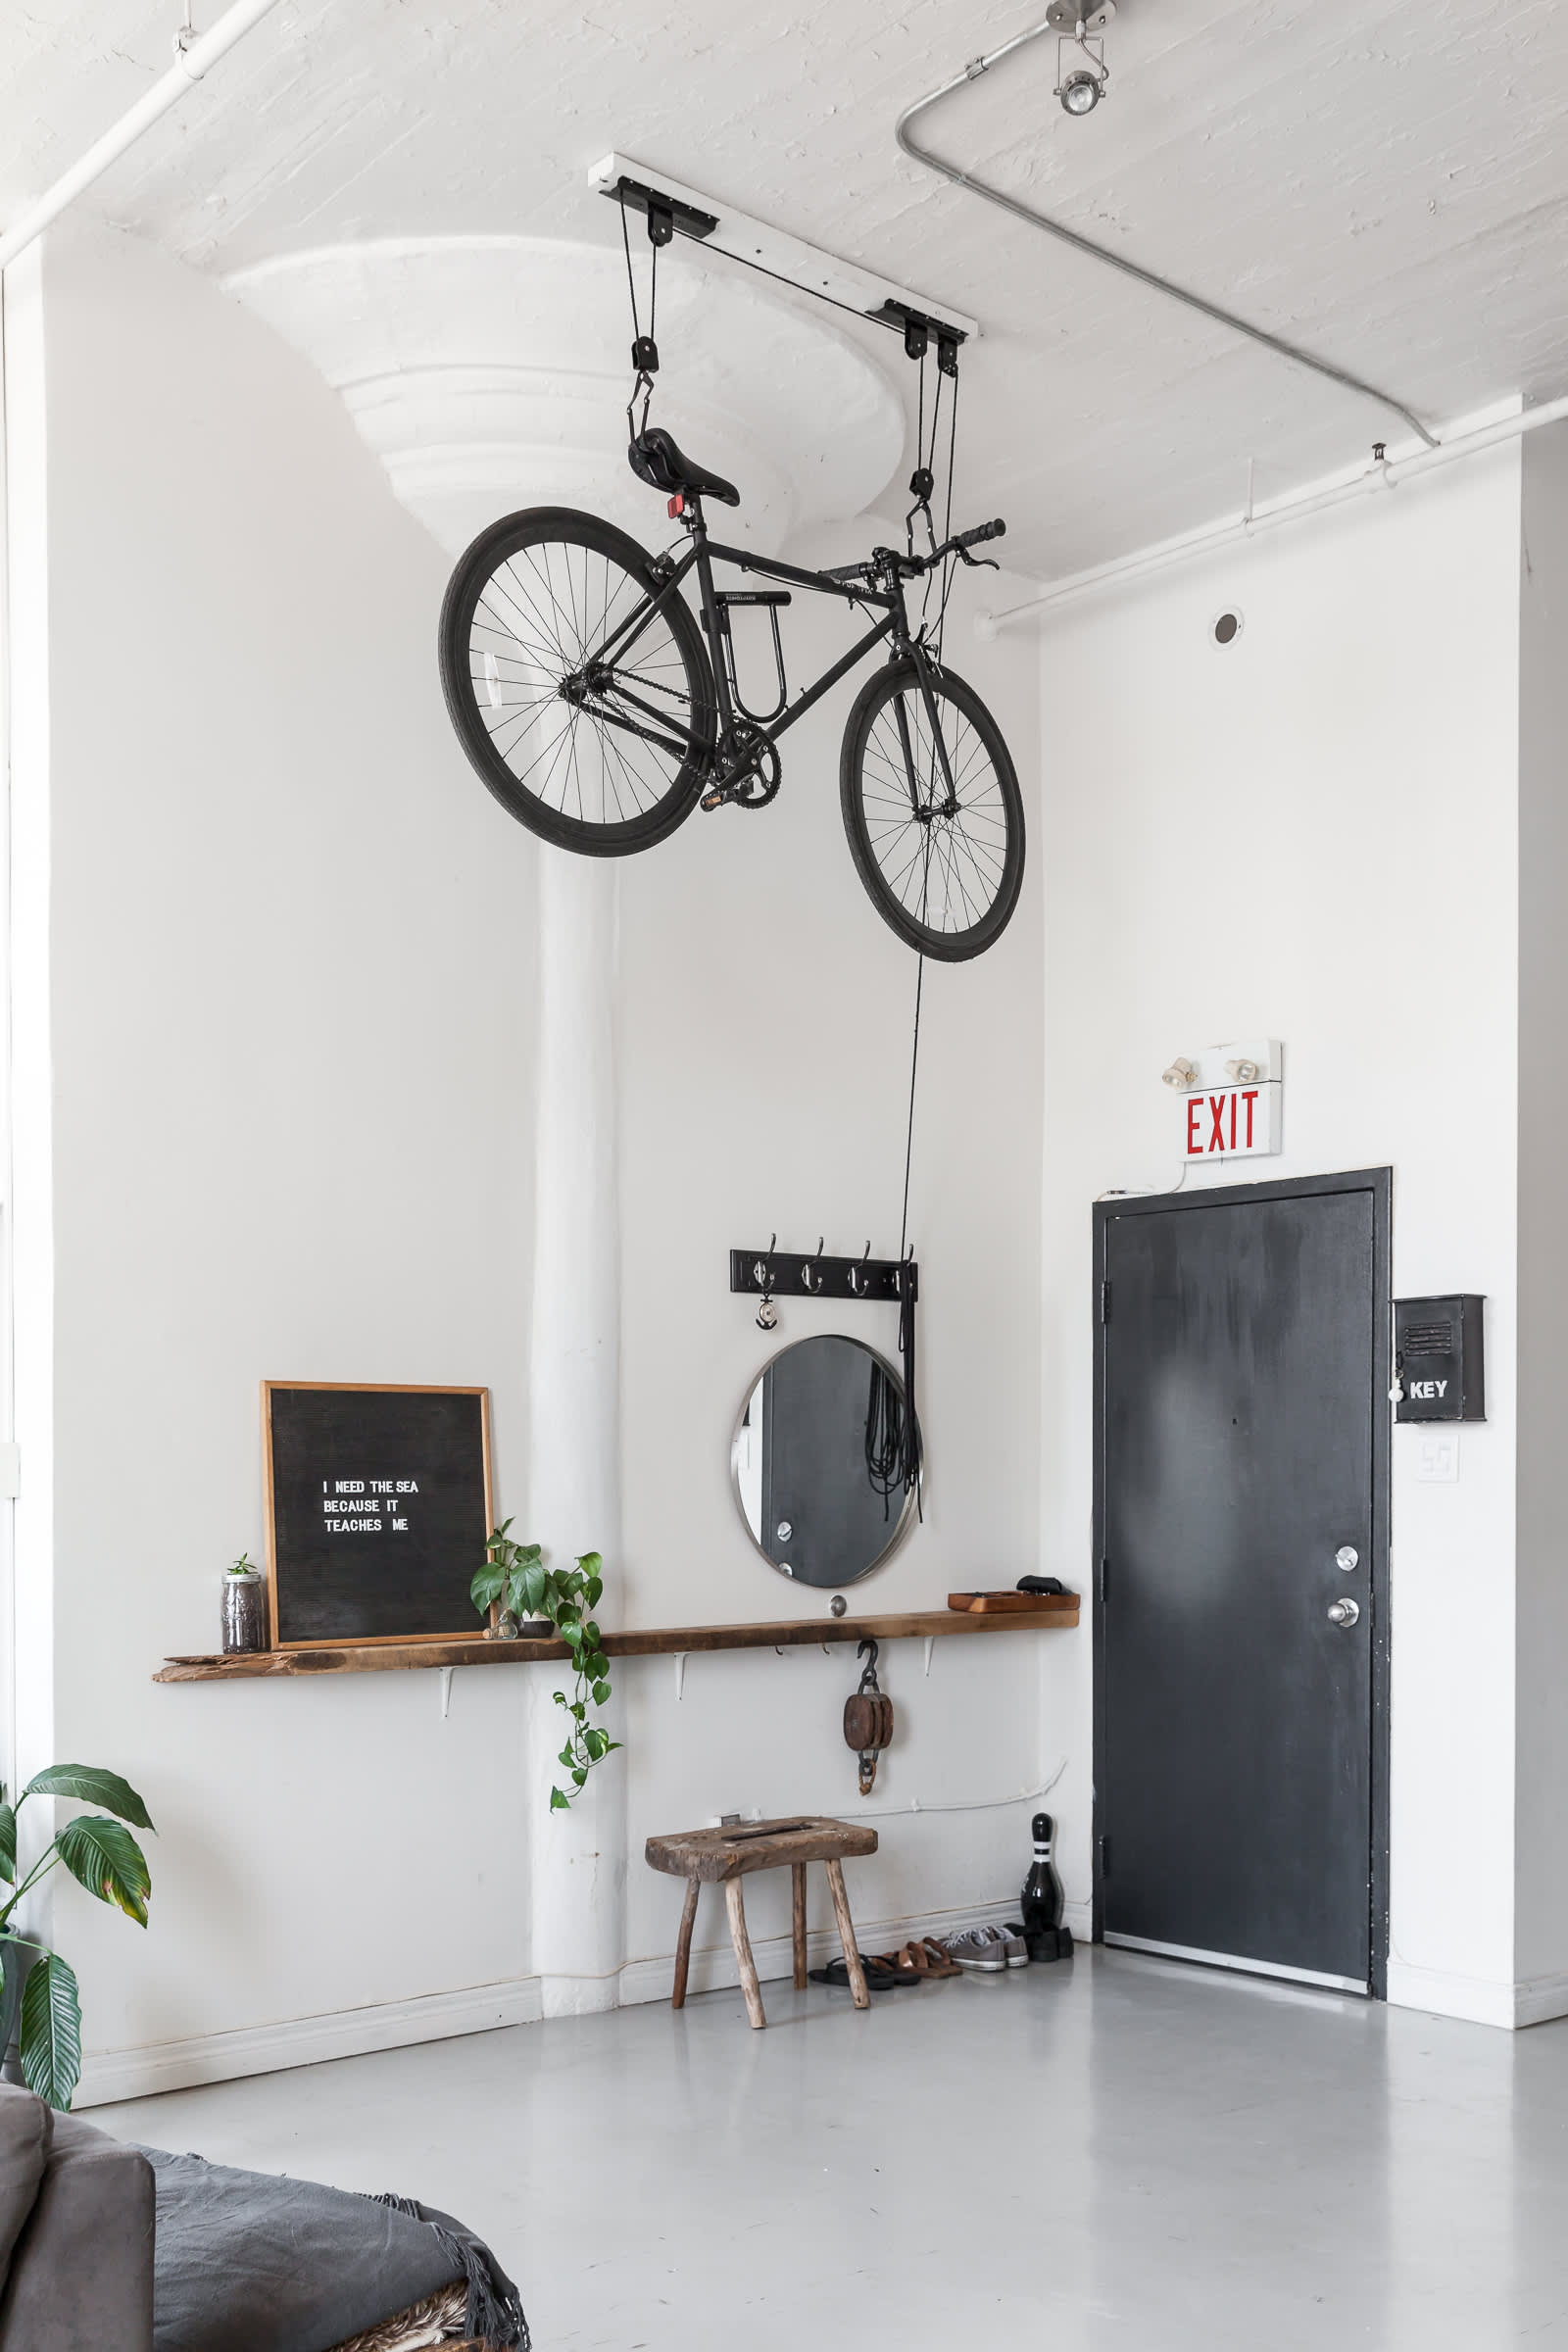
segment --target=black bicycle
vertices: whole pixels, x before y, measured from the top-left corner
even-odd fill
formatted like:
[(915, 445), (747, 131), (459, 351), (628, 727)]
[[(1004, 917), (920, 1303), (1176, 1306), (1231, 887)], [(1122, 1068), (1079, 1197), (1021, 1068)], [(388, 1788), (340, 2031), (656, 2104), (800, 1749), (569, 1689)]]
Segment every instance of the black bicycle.
[[(1024, 866), (1024, 821), (1015, 770), (999, 726), (976, 693), (939, 659), (940, 634), (910, 623), (904, 587), (1004, 532), (1001, 519), (956, 535), (922, 557), (878, 546), (863, 563), (815, 572), (709, 540), (702, 501), (739, 505), (737, 489), (688, 460), (665, 429), (637, 433), (628, 456), (637, 475), (662, 493), (691, 539), (685, 553), (653, 555), (604, 519), (564, 508), (530, 509), (497, 521), (469, 546), (447, 588), (440, 623), (440, 666), (449, 710), (464, 748), (489, 790), (526, 827), (555, 846), (597, 857), (645, 851), (673, 833), (695, 807), (761, 808), (780, 788), (779, 738), (878, 644), (888, 643), (889, 662), (862, 687), (850, 712), (840, 760), (841, 806), (853, 858), (872, 902), (901, 940), (930, 957), (957, 961), (979, 955), (1000, 937), (1017, 903)], [(878, 616), (866, 634), (808, 688), (789, 700), (777, 615), (794, 588), (834, 596)], [(737, 677), (732, 613), (748, 606), (766, 609), (777, 670), (777, 702), (762, 713), (746, 707)], [(722, 590), (714, 585), (715, 561), (787, 588)], [(695, 571), (707, 647), (680, 589)]]

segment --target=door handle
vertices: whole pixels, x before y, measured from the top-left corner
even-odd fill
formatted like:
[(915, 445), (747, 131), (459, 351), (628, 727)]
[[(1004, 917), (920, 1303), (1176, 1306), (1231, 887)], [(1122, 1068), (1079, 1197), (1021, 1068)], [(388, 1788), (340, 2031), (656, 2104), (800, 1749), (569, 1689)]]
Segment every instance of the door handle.
[(1344, 1630), (1352, 1627), (1358, 1622), (1360, 1612), (1359, 1604), (1352, 1598), (1347, 1597), (1335, 1601), (1328, 1608), (1327, 1615), (1330, 1622)]

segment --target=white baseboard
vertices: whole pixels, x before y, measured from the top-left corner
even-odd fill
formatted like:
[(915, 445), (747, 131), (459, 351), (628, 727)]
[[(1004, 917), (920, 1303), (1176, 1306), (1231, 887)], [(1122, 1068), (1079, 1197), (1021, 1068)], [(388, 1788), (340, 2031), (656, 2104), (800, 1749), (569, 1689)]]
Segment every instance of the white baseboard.
[[(74, 2103), (77, 2110), (270, 2072), (540, 2021), (545, 2007), (541, 1979), (535, 1976), (425, 1996), (87, 2056)], [(886, 1950), (922, 1936), (945, 1936), (970, 1926), (1016, 1915), (1016, 1899), (1011, 1896), (991, 1904), (858, 1925), (861, 1949)], [(673, 1953), (627, 1962), (618, 1973), (620, 2006), (669, 2000), (673, 1988)], [(722, 1944), (693, 1952), (688, 1984), (691, 1993), (737, 1986), (738, 1973), (726, 1933)], [(788, 1936), (753, 1940), (759, 1976), (766, 1982), (793, 1975), (792, 1942)], [(808, 1938), (808, 1964), (819, 1967), (840, 1949), (833, 1931), (814, 1931)], [(1065, 1920), (1080, 1940), (1089, 1934), (1089, 1905), (1068, 1904)]]
[(1452, 1972), (1430, 1969), (1391, 1958), (1388, 1973), (1388, 1999), (1391, 2004), (1450, 2018), (1511, 2030), (1539, 2024), (1568, 2014), (1568, 1974), (1514, 1983), (1478, 1979)]
[(344, 2057), (536, 2022), (543, 2012), (539, 1978), (529, 1977), (436, 1994), (87, 2056), (73, 2107), (78, 2109)]
[[(929, 1936), (940, 1939), (973, 1926), (1017, 1916), (1016, 1896), (984, 1906), (941, 1911), (899, 1920), (857, 1923), (857, 1936), (861, 1951), (888, 1951), (910, 1939)], [(673, 1989), (673, 1954), (628, 1962), (621, 1972), (621, 2005), (669, 2000)], [(726, 1930), (719, 1927), (724, 1940), (692, 1952), (687, 1989), (692, 1993), (737, 1987), (740, 1978)], [(759, 1977), (763, 1983), (792, 1978), (793, 1946), (789, 1936), (751, 1939)], [(808, 1965), (816, 1968), (841, 1952), (836, 1930), (812, 1930), (808, 1938)], [(718, 1920), (723, 1920), (717, 1887), (710, 1892)], [(1067, 1918), (1076, 1937), (1079, 1932), (1075, 1919)], [(1084, 1906), (1086, 1935), (1088, 1906)]]
[(1568, 2015), (1568, 1975), (1560, 1974), (1549, 1977), (1518, 1982), (1514, 1986), (1514, 2023), (1516, 2027), (1525, 2028)]

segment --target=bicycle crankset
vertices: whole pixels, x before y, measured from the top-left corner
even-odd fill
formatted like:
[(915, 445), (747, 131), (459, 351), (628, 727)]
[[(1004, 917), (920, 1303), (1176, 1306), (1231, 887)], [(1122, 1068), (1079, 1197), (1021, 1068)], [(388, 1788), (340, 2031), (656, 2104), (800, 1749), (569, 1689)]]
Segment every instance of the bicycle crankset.
[(710, 812), (727, 805), (750, 809), (764, 808), (777, 796), (781, 779), (781, 762), (775, 746), (760, 728), (737, 721), (731, 740), (731, 773), (727, 780), (714, 784), (702, 796), (701, 807)]

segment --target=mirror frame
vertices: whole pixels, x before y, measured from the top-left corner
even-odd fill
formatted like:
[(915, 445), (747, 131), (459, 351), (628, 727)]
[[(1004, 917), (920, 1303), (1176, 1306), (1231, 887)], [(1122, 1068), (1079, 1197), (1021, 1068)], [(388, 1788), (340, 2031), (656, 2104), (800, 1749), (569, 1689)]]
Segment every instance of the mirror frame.
[[(733, 1501), (749, 1542), (772, 1572), (785, 1578), (797, 1591), (825, 1592), (834, 1588), (800, 1583), (772, 1558), (752, 1529), (745, 1507), (739, 1477), (739, 1443), (753, 1396), (770, 1367), (791, 1350), (818, 1339), (835, 1338), (860, 1349), (896, 1381), (906, 1401), (907, 1390), (902, 1372), (879, 1351), (861, 1339), (840, 1332), (817, 1332), (776, 1348), (751, 1376), (733, 1423), (730, 1450), (730, 1479)], [(903, 1508), (884, 1548), (857, 1577), (846, 1581), (858, 1585), (884, 1568), (907, 1539), (918, 1519), (918, 1504), (924, 1478), (924, 1454), (922, 1446), (921, 1470), (914, 1487), (906, 1494)]]

